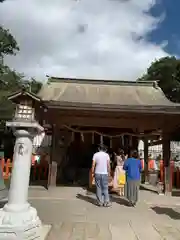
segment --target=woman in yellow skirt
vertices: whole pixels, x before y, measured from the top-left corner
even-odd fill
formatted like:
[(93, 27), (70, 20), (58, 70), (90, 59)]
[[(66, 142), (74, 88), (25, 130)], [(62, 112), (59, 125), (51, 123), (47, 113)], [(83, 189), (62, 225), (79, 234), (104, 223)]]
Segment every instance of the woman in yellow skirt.
[(115, 169), (113, 183), (113, 188), (114, 190), (118, 190), (120, 191), (120, 195), (124, 196), (124, 188), (125, 182), (124, 184), (125, 171), (123, 169), (124, 162), (126, 158), (125, 154), (124, 156), (124, 151), (120, 149), (118, 149), (116, 156), (115, 154), (116, 164), (117, 164)]

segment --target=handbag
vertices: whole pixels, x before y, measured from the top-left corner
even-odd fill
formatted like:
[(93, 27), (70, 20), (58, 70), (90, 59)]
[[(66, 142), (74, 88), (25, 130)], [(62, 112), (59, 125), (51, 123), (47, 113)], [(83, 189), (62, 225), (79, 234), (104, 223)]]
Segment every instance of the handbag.
[(121, 185), (125, 185), (126, 181), (126, 177), (125, 173), (120, 173), (118, 177), (118, 184)]

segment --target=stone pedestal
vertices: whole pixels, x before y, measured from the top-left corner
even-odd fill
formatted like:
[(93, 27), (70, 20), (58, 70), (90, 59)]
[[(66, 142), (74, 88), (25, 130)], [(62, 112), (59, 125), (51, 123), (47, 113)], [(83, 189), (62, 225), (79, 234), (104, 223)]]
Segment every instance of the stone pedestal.
[(28, 200), (28, 192), (30, 172), (31, 165), (32, 147), (32, 141), (34, 135), (41, 126), (29, 123), (29, 126), (23, 127), (21, 123), (19, 127), (14, 126), (13, 121), (10, 126), (15, 127), (14, 131), (15, 131), (16, 140), (14, 149), (13, 164), (13, 168), (8, 199), (8, 203), (4, 207), (3, 209), (0, 209), (0, 240), (15, 240), (15, 239), (19, 240), (28, 239), (28, 240), (39, 239), (40, 237), (41, 222), (38, 216), (35, 208), (31, 207), (27, 200)]

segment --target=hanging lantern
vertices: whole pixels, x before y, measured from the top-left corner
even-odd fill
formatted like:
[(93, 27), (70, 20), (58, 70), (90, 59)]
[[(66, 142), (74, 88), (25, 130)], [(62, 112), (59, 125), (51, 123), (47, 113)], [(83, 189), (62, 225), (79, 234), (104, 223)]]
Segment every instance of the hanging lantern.
[(124, 135), (121, 135), (121, 137), (122, 147), (124, 147)]
[(100, 144), (103, 144), (103, 135), (101, 135), (100, 138)]
[(74, 132), (72, 130), (71, 137), (71, 142), (75, 141), (74, 140)]
[(83, 143), (84, 141), (84, 135), (85, 134), (81, 133), (81, 139)]

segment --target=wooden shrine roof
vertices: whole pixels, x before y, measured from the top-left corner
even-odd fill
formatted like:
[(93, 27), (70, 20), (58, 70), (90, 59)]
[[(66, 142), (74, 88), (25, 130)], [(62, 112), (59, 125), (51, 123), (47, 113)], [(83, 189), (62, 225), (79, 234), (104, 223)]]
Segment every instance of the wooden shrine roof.
[(132, 111), (139, 111), (139, 110), (151, 112), (156, 112), (179, 113), (180, 115), (180, 105), (172, 102), (167, 99), (162, 91), (158, 86), (157, 81), (145, 82), (135, 82), (119, 81), (97, 80), (84, 79), (64, 78), (59, 78), (51, 77), (47, 84), (43, 85), (43, 86), (38, 95), (48, 106), (63, 108), (74, 108), (111, 110)]

